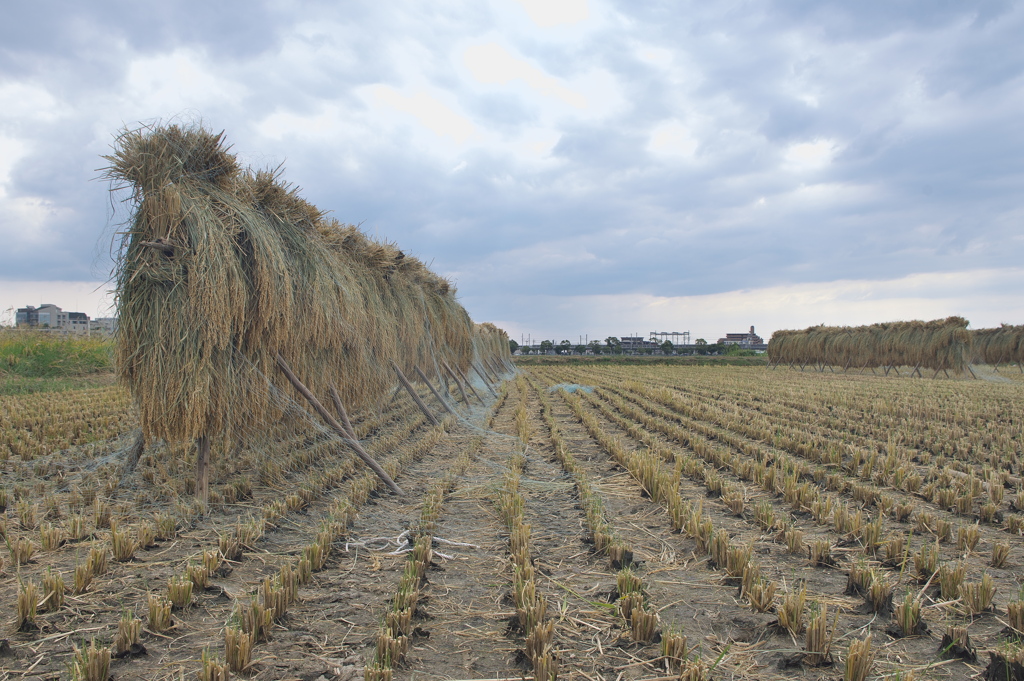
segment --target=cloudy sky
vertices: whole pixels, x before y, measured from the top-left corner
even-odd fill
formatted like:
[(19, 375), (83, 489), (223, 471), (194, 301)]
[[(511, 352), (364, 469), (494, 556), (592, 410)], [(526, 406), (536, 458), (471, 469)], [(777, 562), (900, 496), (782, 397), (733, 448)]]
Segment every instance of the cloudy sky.
[(709, 339), (754, 325), (766, 337), (777, 328), (965, 315), (976, 328), (1024, 318), (1024, 3), (990, 1), (617, 2), (605, 0), (480, 0), (363, 2), (38, 1), (5, 7), (0, 34), (0, 310), (47, 301), (95, 315), (107, 313), (111, 247), (125, 210), (112, 201), (98, 170), (117, 130), (157, 120), (199, 121), (225, 133), (245, 164), (286, 167), (285, 176), (319, 207), (419, 256), (455, 282), (472, 316), (538, 340), (686, 330)]

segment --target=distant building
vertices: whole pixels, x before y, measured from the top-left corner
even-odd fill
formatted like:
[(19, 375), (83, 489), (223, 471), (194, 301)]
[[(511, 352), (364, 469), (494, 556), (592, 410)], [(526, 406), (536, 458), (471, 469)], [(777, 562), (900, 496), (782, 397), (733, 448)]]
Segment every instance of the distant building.
[(727, 333), (726, 337), (718, 339), (718, 344), (725, 345), (739, 345), (745, 348), (750, 348), (754, 346), (763, 346), (764, 342), (762, 338), (755, 333), (755, 327), (751, 326), (748, 333)]
[(637, 351), (654, 350), (660, 347), (656, 341), (648, 339), (642, 336), (622, 336), (620, 339), (620, 344), (623, 351), (628, 353)]
[(19, 308), (16, 312), (16, 320), (15, 318), (16, 327), (21, 328), (33, 328), (39, 326), (38, 309), (31, 305), (24, 308)]
[(31, 328), (56, 330), (67, 333), (85, 334), (89, 332), (89, 318), (87, 314), (79, 312), (66, 312), (54, 304), (44, 304), (37, 308), (32, 305), (16, 310), (15, 323), (17, 328)]
[(76, 312), (68, 312), (66, 325), (62, 327), (72, 333), (81, 334), (88, 334), (90, 330), (89, 322), (89, 318), (86, 313)]
[(117, 330), (118, 320), (116, 317), (105, 317), (103, 318), (96, 318), (90, 321), (90, 330), (95, 333), (112, 334)]

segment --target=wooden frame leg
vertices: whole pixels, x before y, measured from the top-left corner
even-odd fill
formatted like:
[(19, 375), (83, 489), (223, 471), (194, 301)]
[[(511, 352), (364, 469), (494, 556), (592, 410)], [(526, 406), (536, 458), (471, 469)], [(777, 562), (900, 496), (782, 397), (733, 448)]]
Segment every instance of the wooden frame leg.
[(401, 384), (403, 385), (414, 401), (431, 423), (432, 425), (437, 426), (441, 424), (434, 415), (429, 410), (406, 377), (397, 364), (392, 363)]
[(441, 361), (441, 367), (444, 371), (453, 381), (458, 388), (462, 396), (462, 401), (468, 406), (469, 402), (467, 394), (461, 380), (447, 364), (448, 363)]
[(202, 504), (205, 513), (208, 509), (209, 501), (209, 472), (210, 450), (210, 442), (208, 437), (204, 435), (197, 439), (196, 480), (196, 497)]
[(442, 397), (438, 391), (434, 387), (422, 370), (417, 366), (413, 365), (415, 370), (419, 376), (427, 386), (431, 392), (445, 410), (449, 413), (454, 414), (454, 411)]
[(485, 384), (494, 397), (497, 397), (497, 393), (496, 393), (491, 385), (490, 381), (485, 374), (485, 372), (478, 367), (475, 363), (471, 363), (471, 366), (476, 373), (483, 379)]
[(309, 402), (314, 409), (343, 440), (350, 445), (355, 452), (394, 493), (400, 496), (405, 494), (384, 470), (362, 447), (358, 442), (352, 438), (349, 433), (326, 409), (301, 381), (297, 378), (280, 353), (276, 353), (276, 361), (279, 367), (299, 393)]

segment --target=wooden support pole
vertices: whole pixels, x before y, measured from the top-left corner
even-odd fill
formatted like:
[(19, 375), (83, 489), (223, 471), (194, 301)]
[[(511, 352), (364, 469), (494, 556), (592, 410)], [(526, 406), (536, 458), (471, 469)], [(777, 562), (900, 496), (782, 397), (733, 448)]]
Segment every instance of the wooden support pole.
[(142, 454), (144, 450), (145, 441), (142, 430), (138, 429), (134, 441), (127, 453), (119, 485), (119, 487), (123, 487), (127, 479), (135, 470)]
[(209, 497), (209, 465), (210, 443), (208, 436), (201, 436), (197, 441), (197, 449), (196, 472), (197, 476), (196, 485), (196, 497), (202, 504), (204, 513), (208, 511)]
[(936, 369), (934, 375), (933, 374), (933, 379), (936, 379), (941, 369)]
[(452, 379), (455, 383), (461, 393), (463, 402), (468, 406), (469, 404), (468, 396), (462, 383), (461, 380), (447, 364), (447, 363), (442, 360), (441, 366)]
[(488, 384), (494, 383), (497, 381), (492, 376), (491, 370), (486, 366), (485, 362), (482, 361), (478, 363), (472, 363), (474, 369), (479, 376), (484, 379), (484, 382)]
[[(469, 382), (469, 378), (458, 366), (454, 369), (448, 364), (444, 362), (444, 366), (447, 367), (453, 376), (462, 376), (462, 381), (469, 389), (480, 403), (481, 408), (483, 405), (483, 400), (473, 386), (473, 384)], [(458, 369), (460, 373), (456, 374), (456, 369)]]
[(347, 412), (334, 385), (330, 385), (329, 390), (336, 409), (349, 436), (354, 441), (358, 439), (351, 423)]
[(496, 360), (492, 358), (485, 358), (484, 360), (486, 368), (488, 369), (490, 373), (494, 375), (494, 383), (500, 383), (500, 379), (502, 372), (499, 367)]
[(965, 366), (970, 373), (974, 380), (979, 380), (969, 363)]
[(923, 378), (923, 376), (920, 372), (919, 368), (921, 364), (916, 364), (911, 374), (912, 377), (915, 372), (919, 377)]
[(470, 380), (466, 374), (461, 368), (456, 365), (455, 368), (463, 379), (464, 383), (468, 386), (470, 390), (476, 397), (482, 406), (484, 406), (484, 402), (475, 389)]
[(1020, 371), (1021, 374), (1024, 374), (1024, 367), (1020, 361), (1018, 361), (1018, 367)]
[(496, 393), (484, 372), (478, 367), (476, 363), (471, 363), (471, 366), (476, 373), (482, 378), (485, 384), (494, 397), (497, 397), (497, 393)]
[(416, 365), (414, 365), (414, 369), (442, 406), (448, 413), (454, 414), (454, 411), (442, 397), (438, 391), (434, 387), (422, 370)]
[(434, 415), (429, 410), (399, 367), (396, 363), (391, 362), (401, 383), (430, 422), (435, 426), (441, 425)]
[(338, 422), (300, 380), (294, 374), (280, 353), (276, 353), (276, 361), (279, 367), (299, 393), (303, 396), (336, 433), (341, 436), (343, 440), (351, 446), (356, 453), (395, 494), (402, 496), (404, 493), (384, 470), (362, 447), (355, 439), (350, 437), (344, 426)]
[(143, 241), (137, 242), (142, 246), (151, 248), (159, 251), (168, 256), (173, 256), (176, 248), (177, 244), (171, 241), (158, 238), (157, 240), (152, 242), (148, 241)]

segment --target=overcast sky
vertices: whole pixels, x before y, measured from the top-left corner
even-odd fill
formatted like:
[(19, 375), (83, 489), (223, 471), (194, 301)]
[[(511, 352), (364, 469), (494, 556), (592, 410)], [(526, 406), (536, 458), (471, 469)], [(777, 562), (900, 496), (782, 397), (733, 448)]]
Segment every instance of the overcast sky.
[(222, 130), (246, 164), (277, 166), (318, 206), (418, 256), (454, 282), (473, 319), (498, 323), (516, 337), (557, 339), (685, 330), (710, 339), (754, 325), (766, 337), (776, 328), (964, 315), (977, 327), (1024, 320), (1024, 3), (955, 1), (615, 2), (592, 0), (504, 0), (351, 2), (39, 1), (5, 6), (0, 32), (0, 309), (47, 302), (102, 315), (113, 238), (124, 213), (112, 204), (98, 170), (118, 129), (156, 120), (199, 121)]

